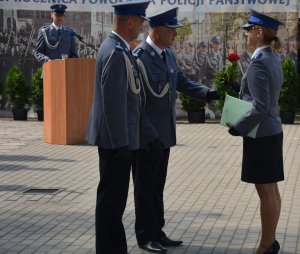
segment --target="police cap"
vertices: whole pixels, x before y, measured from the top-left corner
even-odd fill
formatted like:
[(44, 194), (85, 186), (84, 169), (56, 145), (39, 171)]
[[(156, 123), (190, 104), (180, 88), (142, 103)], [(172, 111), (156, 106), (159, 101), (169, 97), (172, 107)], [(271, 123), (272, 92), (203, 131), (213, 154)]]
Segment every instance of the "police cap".
[(199, 47), (206, 48), (207, 47), (205, 43), (205, 41), (204, 43), (203, 41), (199, 43), (198, 46)]
[(213, 36), (211, 40), (211, 42), (217, 44), (221, 44), (221, 40), (219, 36)]
[(233, 45), (229, 43), (227, 43), (226, 46), (227, 49), (232, 49), (233, 47)]
[(177, 28), (182, 27), (182, 24), (179, 23), (177, 18), (178, 12), (178, 7), (177, 7), (161, 12), (149, 17), (148, 17), (150, 21), (149, 20), (150, 27), (165, 26), (171, 28)]
[(64, 14), (66, 9), (67, 9), (67, 6), (62, 4), (55, 4), (51, 6), (50, 7), (51, 11), (56, 13), (63, 14)]
[(277, 32), (279, 25), (281, 25), (283, 24), (279, 21), (255, 10), (251, 9), (250, 12), (250, 16), (248, 20), (248, 21), (249, 22), (242, 26), (243, 29), (248, 30), (254, 25), (257, 25), (270, 28), (276, 30)]
[(130, 1), (127, 1), (119, 3), (112, 5), (113, 8), (114, 6), (114, 13), (118, 15), (136, 15), (146, 20), (148, 20), (148, 18), (146, 16), (146, 10), (150, 2), (150, 0), (134, 0)]

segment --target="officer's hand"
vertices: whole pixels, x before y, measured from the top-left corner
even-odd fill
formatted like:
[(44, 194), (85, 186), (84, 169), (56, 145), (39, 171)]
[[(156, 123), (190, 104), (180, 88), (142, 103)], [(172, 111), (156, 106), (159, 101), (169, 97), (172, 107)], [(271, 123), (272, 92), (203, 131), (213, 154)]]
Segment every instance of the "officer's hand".
[(241, 135), (238, 131), (231, 123), (227, 122), (226, 124), (229, 128), (228, 132), (233, 136), (241, 136)]
[(131, 151), (128, 146), (127, 146), (117, 149), (115, 157), (116, 160), (123, 160), (128, 158), (130, 154)]
[(229, 82), (229, 84), (235, 92), (239, 93), (240, 89), (240, 82), (236, 81), (237, 80), (233, 80)]
[(220, 95), (218, 94), (216, 90), (212, 89), (211, 89), (207, 91), (207, 101), (210, 102), (213, 100), (217, 100), (220, 99)]
[(152, 157), (154, 159), (160, 159), (158, 158), (162, 157), (163, 153), (163, 147), (159, 139), (154, 139), (156, 140), (152, 141), (146, 145), (146, 149), (150, 157)]

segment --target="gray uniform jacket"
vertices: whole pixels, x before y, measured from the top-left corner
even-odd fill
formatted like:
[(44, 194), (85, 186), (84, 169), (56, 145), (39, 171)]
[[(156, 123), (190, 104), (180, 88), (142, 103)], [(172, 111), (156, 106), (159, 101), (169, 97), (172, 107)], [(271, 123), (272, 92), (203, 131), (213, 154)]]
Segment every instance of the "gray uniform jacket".
[(205, 65), (205, 74), (204, 72), (205, 78), (205, 82), (208, 82), (206, 83), (211, 84), (217, 72), (223, 69), (223, 62), (221, 54), (218, 52), (209, 52), (211, 53), (207, 54), (204, 62), (203, 65)]
[(77, 51), (75, 40), (71, 33), (71, 29), (63, 26), (62, 25), (60, 37), (58, 32), (52, 24), (51, 25), (40, 28), (37, 38), (36, 43), (36, 47), (34, 55), (39, 62), (45, 62), (49, 60), (58, 59), (62, 59), (62, 54), (67, 54), (69, 58), (78, 58)]
[(146, 69), (149, 82), (149, 84), (156, 94), (160, 94), (168, 81), (170, 84), (170, 88), (166, 95), (161, 98), (156, 98), (143, 81), (143, 93), (142, 91), (143, 104), (145, 108), (146, 115), (149, 119), (148, 126), (143, 126), (142, 133), (142, 138), (145, 132), (151, 130), (155, 131), (164, 147), (167, 148), (176, 145), (176, 113), (175, 109), (176, 95), (176, 90), (182, 93), (197, 99), (206, 100), (207, 91), (210, 89), (200, 85), (185, 77), (179, 67), (175, 58), (174, 54), (171, 49), (165, 49), (166, 55), (166, 65), (162, 58), (145, 40), (134, 50), (135, 55), (142, 61)]
[(282, 132), (281, 120), (279, 114), (278, 100), (283, 80), (283, 73), (282, 66), (279, 59), (270, 47), (263, 48), (255, 59), (252, 59), (241, 81), (240, 99), (253, 103), (253, 108), (242, 116), (233, 126), (244, 136), (254, 128), (259, 122), (259, 126), (256, 137), (261, 137), (275, 135)]
[(132, 55), (128, 50), (124, 42), (116, 35), (111, 33), (102, 44), (98, 52), (96, 62), (94, 90), (94, 95), (92, 109), (90, 116), (86, 137), (90, 144), (97, 145), (103, 148), (110, 149), (115, 149), (125, 147), (132, 149), (137, 149), (140, 144), (139, 119), (140, 121), (140, 94), (133, 93), (128, 84), (127, 73), (123, 51), (128, 56), (134, 69), (133, 73), (137, 83), (140, 82), (136, 64)]

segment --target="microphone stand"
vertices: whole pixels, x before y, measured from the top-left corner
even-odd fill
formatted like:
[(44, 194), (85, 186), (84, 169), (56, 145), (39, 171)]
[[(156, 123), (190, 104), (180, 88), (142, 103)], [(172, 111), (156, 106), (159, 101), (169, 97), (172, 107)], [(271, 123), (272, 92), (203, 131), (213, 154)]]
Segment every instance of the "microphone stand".
[(97, 52), (98, 51), (93, 44), (85, 42), (84, 40), (83, 42), (83, 38), (79, 38), (80, 43), (81, 42), (90, 48), (96, 51)]

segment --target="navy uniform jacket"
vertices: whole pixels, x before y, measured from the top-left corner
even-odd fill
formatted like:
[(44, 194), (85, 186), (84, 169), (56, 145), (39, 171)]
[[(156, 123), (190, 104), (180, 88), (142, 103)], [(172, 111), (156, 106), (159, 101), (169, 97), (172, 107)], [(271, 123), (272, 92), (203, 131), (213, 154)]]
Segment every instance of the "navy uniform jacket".
[(136, 80), (139, 78), (136, 64), (132, 55), (128, 50), (124, 42), (116, 35), (111, 33), (102, 44), (97, 55), (95, 73), (94, 96), (92, 110), (90, 116), (86, 137), (90, 144), (97, 145), (103, 148), (110, 149), (115, 149), (128, 146), (131, 150), (139, 148), (140, 142), (139, 136), (140, 104), (140, 94), (134, 94), (128, 85), (127, 74), (123, 52), (128, 56), (134, 69), (133, 73)]
[(268, 47), (261, 50), (257, 57), (252, 59), (241, 81), (240, 99), (253, 103), (253, 108), (242, 116), (233, 126), (244, 136), (254, 128), (259, 122), (259, 126), (256, 137), (261, 137), (275, 135), (282, 132), (281, 120), (279, 116), (279, 111), (278, 100), (283, 80), (283, 73), (282, 66), (279, 59), (270, 47)]
[[(59, 38), (59, 36), (58, 32), (52, 24), (51, 25), (40, 28), (37, 38), (36, 43), (36, 47), (34, 55), (39, 62), (45, 62), (49, 60), (58, 59), (62, 59), (62, 54), (67, 54), (69, 58), (78, 58), (77, 51), (75, 40), (71, 33), (71, 29), (66, 27), (62, 26), (61, 30), (61, 34)], [(45, 42), (47, 37), (48, 42), (49, 43)], [(60, 38), (60, 42), (58, 43), (59, 39)], [(42, 30), (44, 32), (44, 36), (43, 34)]]
[[(176, 98), (176, 90), (184, 94), (192, 97), (196, 99), (206, 100), (206, 96), (209, 89), (208, 87), (202, 86), (188, 79), (184, 76), (177, 63), (173, 52), (169, 48), (165, 49), (167, 65), (165, 64), (161, 56), (145, 41), (141, 42), (134, 51), (134, 52), (144, 65), (146, 69), (149, 83), (153, 90), (158, 94), (162, 91), (167, 82), (170, 82), (170, 88), (168, 93), (162, 98), (158, 98), (154, 96), (143, 82), (144, 90), (142, 94), (145, 106), (146, 114), (150, 121), (149, 122), (148, 129), (154, 129), (165, 149), (175, 145), (176, 145), (176, 112), (175, 108)], [(142, 129), (142, 135), (148, 130)], [(144, 125), (143, 128), (147, 128)]]

